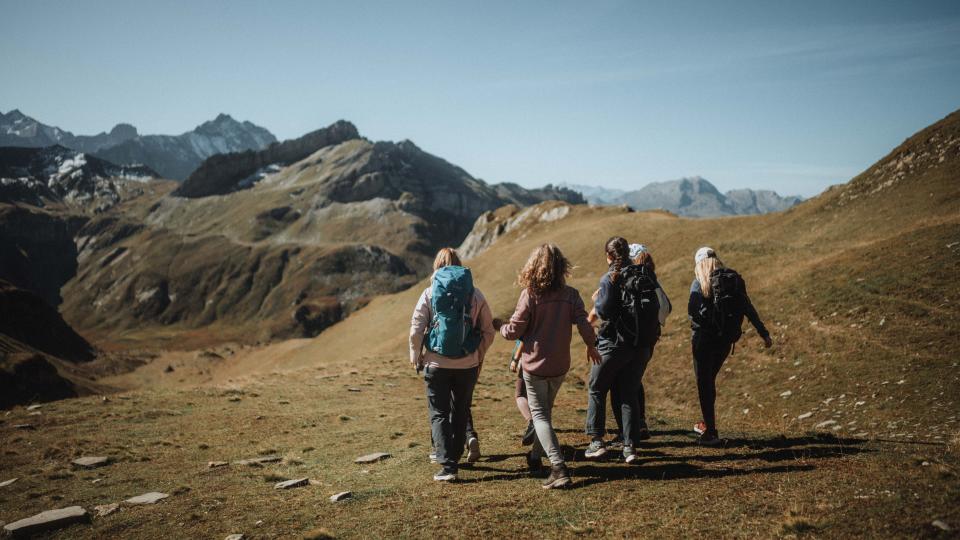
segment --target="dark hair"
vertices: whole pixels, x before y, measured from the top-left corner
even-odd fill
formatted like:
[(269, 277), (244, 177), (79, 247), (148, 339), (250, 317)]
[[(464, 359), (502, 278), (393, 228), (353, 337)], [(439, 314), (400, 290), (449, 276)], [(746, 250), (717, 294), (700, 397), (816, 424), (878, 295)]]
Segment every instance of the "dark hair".
[(609, 239), (605, 245), (605, 253), (612, 261), (610, 267), (611, 277), (611, 281), (615, 283), (618, 279), (620, 270), (630, 264), (629, 251), (629, 246), (627, 242), (623, 237), (616, 236)]

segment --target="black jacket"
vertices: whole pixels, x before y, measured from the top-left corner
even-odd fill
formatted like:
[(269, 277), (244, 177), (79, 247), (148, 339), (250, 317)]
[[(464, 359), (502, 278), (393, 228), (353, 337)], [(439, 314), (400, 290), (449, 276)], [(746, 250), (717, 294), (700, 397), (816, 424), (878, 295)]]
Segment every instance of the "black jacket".
[[(714, 308), (713, 301), (703, 296), (699, 281), (695, 278), (691, 285), (688, 306), (688, 316), (690, 320), (694, 338), (718, 339), (720, 332), (714, 321)], [(756, 329), (759, 335), (763, 338), (769, 337), (769, 333), (761, 320), (748, 295), (747, 296), (745, 283), (743, 287), (745, 299), (745, 316)]]

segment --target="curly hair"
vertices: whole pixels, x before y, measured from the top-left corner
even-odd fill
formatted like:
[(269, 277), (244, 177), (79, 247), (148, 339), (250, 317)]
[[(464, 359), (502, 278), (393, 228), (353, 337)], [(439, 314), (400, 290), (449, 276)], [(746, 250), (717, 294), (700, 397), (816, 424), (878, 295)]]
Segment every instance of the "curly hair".
[(533, 250), (520, 272), (517, 281), (520, 287), (528, 290), (530, 294), (537, 296), (560, 289), (565, 286), (567, 277), (569, 276), (572, 265), (557, 246), (552, 244), (544, 244)]
[(629, 256), (629, 243), (622, 237), (616, 236), (610, 238), (605, 245), (605, 253), (611, 260), (611, 281), (615, 283), (619, 278), (619, 272), (625, 267), (631, 264)]

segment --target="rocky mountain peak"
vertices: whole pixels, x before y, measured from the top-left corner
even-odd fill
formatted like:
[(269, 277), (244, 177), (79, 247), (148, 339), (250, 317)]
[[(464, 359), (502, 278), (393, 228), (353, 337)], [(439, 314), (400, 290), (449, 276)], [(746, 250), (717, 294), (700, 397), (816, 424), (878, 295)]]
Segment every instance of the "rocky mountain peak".
[(125, 139), (137, 137), (139, 135), (136, 127), (127, 123), (117, 123), (111, 130), (109, 134), (113, 137)]

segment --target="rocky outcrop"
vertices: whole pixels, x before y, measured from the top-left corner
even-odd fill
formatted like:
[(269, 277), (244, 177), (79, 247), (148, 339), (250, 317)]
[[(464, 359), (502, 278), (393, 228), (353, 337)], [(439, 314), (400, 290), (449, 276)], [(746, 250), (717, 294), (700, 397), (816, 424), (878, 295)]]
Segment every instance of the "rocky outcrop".
[(503, 236), (515, 230), (538, 223), (557, 221), (564, 218), (569, 214), (571, 207), (565, 203), (555, 202), (548, 202), (522, 209), (514, 205), (507, 205), (496, 210), (483, 213), (475, 222), (473, 227), (458, 249), (459, 254), (466, 259), (473, 258), (487, 249)]
[(57, 216), (41, 210), (22, 206), (0, 204), (0, 278), (20, 288), (31, 291), (52, 307), (61, 304), (60, 288), (77, 272), (77, 249), (72, 236), (72, 223), (66, 218)]
[(12, 340), (32, 350), (41, 352), (72, 362), (84, 362), (94, 359), (94, 348), (67, 324), (56, 310), (34, 293), (17, 287), (6, 281), (0, 279), (0, 332), (8, 343)]
[(319, 149), (360, 137), (355, 125), (342, 120), (329, 126), (307, 134), (299, 138), (273, 144), (263, 150), (226, 153), (212, 156), (197, 167), (176, 192), (175, 195), (193, 198), (224, 194), (244, 188), (243, 181), (272, 165), (283, 166), (302, 160)]
[(583, 195), (575, 190), (560, 186), (549, 184), (541, 188), (528, 189), (512, 183), (500, 183), (493, 186), (497, 194), (507, 203), (522, 206), (528, 206), (551, 200), (566, 202), (572, 204), (583, 204), (587, 202)]
[(0, 202), (22, 202), (36, 206), (46, 206), (52, 204), (62, 204), (82, 211), (103, 212), (120, 202), (122, 188), (117, 184), (123, 182), (146, 182), (158, 176), (156, 172), (144, 166), (122, 166), (57, 145), (43, 148), (24, 148), (12, 147), (0, 148)]

